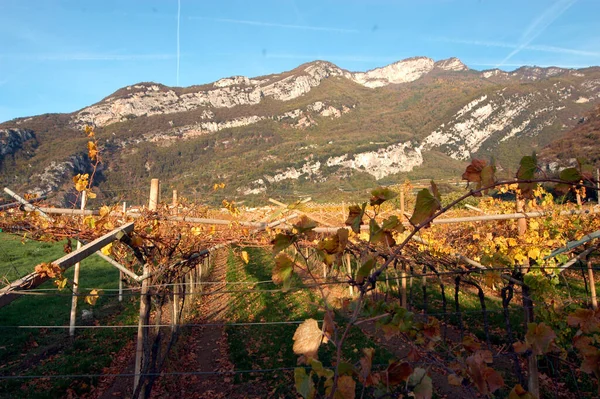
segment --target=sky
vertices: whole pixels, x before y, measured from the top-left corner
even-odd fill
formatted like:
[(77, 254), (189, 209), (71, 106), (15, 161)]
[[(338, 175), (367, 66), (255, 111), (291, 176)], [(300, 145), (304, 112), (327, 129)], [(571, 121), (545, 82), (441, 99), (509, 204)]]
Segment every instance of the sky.
[(471, 68), (481, 70), (495, 68), (511, 70), (523, 65), (554, 66), (580, 68), (600, 64), (599, 0), (299, 0), (241, 1), (219, 0), (0, 0), (0, 122), (15, 118), (54, 112), (72, 112), (97, 102), (122, 87), (145, 81), (152, 81), (171, 86), (186, 86), (207, 83), (232, 75), (258, 76), (290, 70), (303, 63), (322, 59), (352, 71), (364, 71), (416, 56), (426, 56), (438, 60), (456, 56)]

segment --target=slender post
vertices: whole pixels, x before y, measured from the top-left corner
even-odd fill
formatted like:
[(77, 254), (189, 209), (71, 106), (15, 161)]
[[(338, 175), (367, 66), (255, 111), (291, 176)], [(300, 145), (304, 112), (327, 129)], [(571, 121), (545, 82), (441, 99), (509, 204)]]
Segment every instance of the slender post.
[(598, 307), (596, 292), (595, 281), (592, 266), (592, 262), (589, 256), (587, 262), (588, 276), (591, 296), (592, 306), (595, 311)]
[[(141, 286), (140, 305), (138, 328), (137, 337), (135, 362), (134, 379), (134, 393), (137, 388), (140, 381), (145, 338), (147, 334), (147, 321), (150, 309), (149, 302), (148, 289), (149, 279), (144, 279)], [(143, 273), (144, 275), (148, 273), (149, 269), (147, 263), (143, 267)]]
[(596, 171), (596, 178), (597, 182), (596, 184), (597, 192), (596, 190), (597, 198), (597, 202), (600, 206), (600, 169), (599, 167)]
[(158, 205), (159, 199), (159, 179), (152, 179), (151, 182), (150, 194), (149, 199), (149, 210), (156, 210)]
[(404, 215), (405, 211), (405, 199), (404, 186), (402, 186), (402, 188), (400, 192), (400, 208), (401, 220)]
[(179, 311), (180, 294), (179, 296), (180, 288), (180, 284), (179, 280), (175, 280), (175, 285), (173, 285), (173, 300), (172, 323), (172, 331), (177, 331), (178, 327), (178, 321), (180, 316)]
[[(79, 282), (80, 266), (80, 262), (77, 262), (74, 266), (73, 289), (72, 303), (70, 315), (70, 321), (69, 334), (72, 338), (75, 333), (76, 318), (77, 312), (77, 306), (79, 290)], [(81, 199), (80, 210), (83, 212), (85, 208), (87, 195), (85, 190), (81, 192)], [(82, 245), (78, 239), (77, 244), (77, 249), (80, 249)]]
[(178, 191), (174, 189), (173, 191), (172, 204), (173, 207), (177, 207), (178, 203)]
[[(528, 224), (526, 218), (518, 219), (517, 224), (518, 236), (522, 238), (526, 233)], [(516, 213), (525, 213), (524, 205), (525, 207), (525, 200), (519, 195), (517, 195), (516, 202)], [(523, 263), (521, 270), (524, 275), (529, 269), (529, 259), (526, 259)]]
[(121, 270), (119, 273), (119, 290), (118, 301), (121, 302), (122, 302), (123, 298), (123, 277), (124, 279), (123, 273)]
[[(532, 353), (528, 358), (528, 390), (535, 398), (539, 398), (539, 376), (537, 360), (537, 356)], [(526, 328), (528, 323), (534, 323), (533, 302), (530, 297), (530, 290), (527, 285), (523, 285), (522, 289), (523, 303), (525, 314), (525, 318)]]
[(123, 204), (122, 211), (125, 216), (126, 213), (126, 207), (127, 209), (126, 204), (126, 203), (124, 200)]
[[(350, 278), (354, 277), (353, 276), (352, 270), (351, 259), (350, 254), (346, 254), (345, 258), (346, 260), (346, 264), (347, 272)], [(354, 287), (351, 285), (349, 285), (349, 292), (351, 297), (355, 296), (354, 295)]]
[(402, 263), (401, 276), (401, 306), (407, 309), (408, 308), (407, 301), (407, 284), (406, 265)]

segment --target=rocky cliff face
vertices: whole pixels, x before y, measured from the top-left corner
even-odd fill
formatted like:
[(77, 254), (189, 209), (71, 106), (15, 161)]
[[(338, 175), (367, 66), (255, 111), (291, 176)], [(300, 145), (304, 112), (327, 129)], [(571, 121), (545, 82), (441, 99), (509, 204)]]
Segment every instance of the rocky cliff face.
[(431, 58), (417, 57), (398, 62), (366, 72), (348, 72), (328, 62), (319, 61), (306, 65), (286, 74), (269, 76), (263, 79), (252, 79), (242, 76), (237, 76), (221, 79), (214, 83), (212, 88), (193, 92), (179, 93), (175, 90), (154, 84), (142, 84), (126, 87), (127, 94), (117, 97), (111, 96), (99, 103), (79, 111), (73, 118), (73, 124), (80, 127), (86, 124), (93, 124), (97, 126), (104, 126), (138, 117), (191, 111), (200, 108), (232, 108), (239, 105), (255, 105), (266, 99), (281, 101), (290, 101), (306, 94), (325, 79), (340, 76), (367, 87), (372, 88), (415, 81), (431, 71), (436, 67), (443, 70), (454, 71), (463, 71), (468, 69), (460, 60), (453, 58), (435, 63)]
[(5, 157), (15, 155), (18, 151), (23, 149), (26, 142), (29, 142), (34, 145), (38, 145), (35, 134), (31, 129), (0, 129), (0, 165)]
[[(0, 158), (31, 152), (31, 158), (13, 157), (16, 172), (11, 175), (0, 163), (0, 178), (23, 182), (27, 179), (14, 179), (15, 175), (29, 177), (28, 187), (39, 193), (58, 192), (69, 187), (70, 176), (90, 169), (82, 155), (65, 156), (66, 152), (50, 162), (48, 156), (35, 157), (36, 152), (46, 155), (63, 133), (80, 140), (79, 129), (85, 124), (96, 124), (103, 152), (107, 178), (126, 184), (145, 181), (151, 175), (194, 187), (218, 179), (240, 194), (258, 194), (277, 187), (353, 179), (361, 182), (385, 179), (420, 169), (442, 171), (450, 165), (454, 167), (473, 157), (499, 155), (511, 166), (515, 156), (541, 148), (574, 125), (600, 101), (600, 68), (577, 69), (524, 67), (511, 72), (494, 69), (480, 72), (472, 71), (457, 58), (436, 61), (425, 57), (416, 57), (364, 72), (351, 72), (324, 61), (315, 61), (283, 73), (256, 78), (233, 76), (200, 86), (174, 88), (152, 83), (141, 83), (121, 89), (100, 102), (70, 115), (24, 118), (0, 125)], [(39, 140), (46, 147), (33, 151)]]

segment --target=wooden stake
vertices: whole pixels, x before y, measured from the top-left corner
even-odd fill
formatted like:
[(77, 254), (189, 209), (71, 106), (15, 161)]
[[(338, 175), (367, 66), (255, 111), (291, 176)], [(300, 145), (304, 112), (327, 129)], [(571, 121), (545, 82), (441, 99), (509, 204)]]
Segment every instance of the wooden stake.
[(173, 190), (172, 206), (176, 208), (178, 205), (178, 194), (177, 190)]
[(405, 201), (404, 186), (402, 186), (402, 188), (400, 192), (400, 207), (401, 221), (403, 216), (405, 212)]
[(173, 287), (173, 301), (172, 324), (172, 331), (177, 331), (179, 318), (180, 317), (179, 310), (180, 295), (179, 294), (180, 290), (179, 281), (176, 281), (174, 286)]
[(156, 210), (158, 205), (159, 199), (159, 179), (152, 179), (151, 181), (151, 185), (149, 199), (149, 210)]
[(590, 260), (589, 256), (587, 262), (588, 276), (591, 296), (592, 306), (595, 311), (598, 307), (597, 299), (596, 294), (596, 289), (594, 276), (593, 271), (591, 258)]
[[(140, 304), (139, 319), (137, 336), (134, 377), (134, 393), (137, 388), (140, 381), (141, 374), (141, 370), (144, 348), (144, 344), (146, 340), (147, 332), (147, 327), (150, 311), (150, 298), (148, 294), (148, 290), (149, 278), (142, 281), (140, 300)], [(143, 274), (145, 275), (149, 272), (149, 268), (146, 263), (143, 267)]]
[[(80, 266), (80, 262), (77, 262), (74, 267), (73, 287), (72, 306), (71, 305), (70, 320), (69, 334), (72, 338), (75, 333), (76, 318), (77, 312), (77, 306), (79, 290), (79, 282)], [(80, 209), (82, 212), (85, 208), (87, 195), (85, 190), (81, 192), (81, 200)], [(79, 250), (82, 245), (80, 241), (77, 241), (77, 249)]]
[(122, 211), (125, 216), (127, 212), (126, 210), (127, 206), (126, 208), (126, 202), (123, 202)]
[(597, 191), (596, 190), (597, 198), (597, 202), (600, 206), (600, 169), (599, 167), (596, 171), (596, 177), (597, 181), (596, 185)]
[(403, 263), (401, 273), (401, 306), (407, 309), (408, 308), (407, 303), (407, 280), (406, 271), (406, 267)]
[[(347, 272), (351, 279), (353, 276), (352, 270), (351, 259), (350, 254), (346, 254), (345, 258), (346, 262), (346, 266)], [(349, 293), (352, 298), (354, 295), (354, 288), (351, 284), (349, 287)]]
[[(527, 390), (536, 398), (539, 398), (539, 375), (537, 361), (537, 356), (531, 353), (528, 358), (528, 386)], [(528, 286), (524, 285), (522, 289), (523, 303), (525, 315), (525, 322), (526, 328), (528, 323), (534, 323), (533, 303), (529, 293), (530, 290)]]
[(119, 290), (118, 301), (121, 302), (122, 302), (123, 298), (123, 277), (124, 279), (123, 272), (121, 271), (119, 271)]

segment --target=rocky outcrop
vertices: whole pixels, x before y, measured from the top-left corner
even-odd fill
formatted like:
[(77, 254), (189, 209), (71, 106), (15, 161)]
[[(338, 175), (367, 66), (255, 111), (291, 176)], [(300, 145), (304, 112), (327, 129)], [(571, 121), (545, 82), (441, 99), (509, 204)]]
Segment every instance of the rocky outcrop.
[(384, 67), (374, 69), (364, 73), (355, 73), (351, 75), (352, 80), (365, 86), (373, 88), (385, 86), (391, 84), (395, 84), (411, 82), (416, 80), (428, 73), (434, 68), (434, 61), (426, 57), (416, 57), (394, 63)]
[(449, 71), (466, 71), (470, 69), (456, 57), (453, 57), (448, 59), (435, 62), (434, 67), (442, 70)]
[(18, 151), (24, 149), (25, 143), (31, 141), (33, 145), (37, 145), (36, 137), (33, 131), (29, 129), (0, 129), (0, 164), (6, 156), (14, 156)]
[(314, 62), (282, 75), (272, 75), (259, 80), (241, 76), (237, 76), (221, 79), (213, 83), (212, 88), (189, 92), (184, 92), (154, 84), (140, 84), (129, 87), (95, 105), (83, 109), (74, 116), (72, 122), (79, 127), (88, 124), (103, 126), (142, 116), (148, 116), (189, 111), (200, 108), (230, 108), (240, 105), (255, 105), (267, 98), (279, 101), (289, 101), (304, 95), (314, 88), (320, 85), (323, 80), (333, 77), (343, 77), (367, 87), (372, 88), (415, 81), (431, 71), (434, 67), (449, 71), (462, 71), (468, 69), (460, 60), (453, 58), (436, 63), (431, 59), (423, 56), (404, 60), (365, 72), (350, 72), (342, 69), (329, 62), (319, 61)]
[[(36, 187), (31, 191), (39, 195), (43, 195), (54, 192), (55, 193), (61, 189), (66, 182), (70, 182), (72, 177), (80, 173), (91, 173), (92, 169), (87, 155), (83, 154), (75, 154), (65, 161), (59, 162), (52, 161), (44, 170), (42, 173), (33, 175), (30, 179)], [(97, 180), (101, 178), (101, 171), (97, 171), (95, 178)]]

